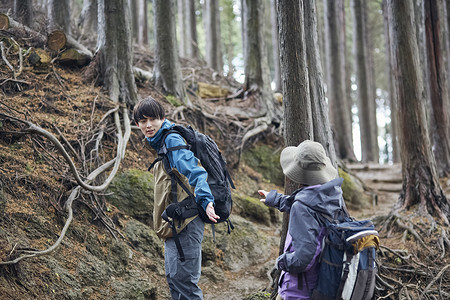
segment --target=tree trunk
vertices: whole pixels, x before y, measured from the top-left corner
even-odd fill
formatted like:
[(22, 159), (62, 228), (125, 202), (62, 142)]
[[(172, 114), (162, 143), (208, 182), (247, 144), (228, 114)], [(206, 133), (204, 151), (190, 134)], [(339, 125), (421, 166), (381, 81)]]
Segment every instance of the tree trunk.
[(436, 164), (432, 152), (426, 120), (426, 115), (423, 83), (415, 32), (413, 5), (412, 0), (388, 0), (388, 13), (390, 20), (390, 36), (392, 56), (394, 64), (394, 81), (398, 104), (399, 114), (400, 141), (402, 153), (402, 164), (403, 190), (399, 200), (403, 207), (408, 208), (418, 204), (420, 213), (435, 213), (448, 226), (448, 219), (450, 215), (449, 204), (440, 186), (436, 169)]
[(260, 99), (261, 97), (259, 116), (269, 116), (269, 124), (276, 114), (273, 96), (271, 90), (269, 69), (264, 36), (264, 6), (261, 0), (244, 0), (244, 21), (246, 30), (245, 34), (247, 42), (246, 52), (244, 53), (245, 67), (244, 74), (245, 72), (244, 90), (247, 90), (260, 92)]
[(328, 108), (325, 99), (323, 84), (323, 78), (319, 52), (317, 26), (317, 17), (316, 0), (304, 0), (304, 11), (305, 15), (304, 20), (305, 27), (304, 32), (305, 32), (306, 60), (308, 63), (308, 69), (309, 87), (311, 100), (312, 120), (313, 124), (314, 140), (322, 144), (333, 165), (337, 168), (336, 156), (335, 151), (332, 134), (328, 117)]
[(83, 37), (87, 35), (95, 34), (97, 31), (98, 17), (97, 19), (98, 11), (98, 4), (97, 0), (84, 0), (82, 10), (79, 17), (77, 22), (79, 27), (81, 27), (81, 36)]
[(378, 129), (376, 111), (377, 107), (376, 98), (375, 68), (374, 64), (373, 49), (375, 48), (372, 43), (373, 42), (372, 31), (368, 28), (375, 28), (370, 23), (371, 19), (368, 13), (367, 1), (361, 2), (363, 10), (364, 17), (363, 22), (364, 26), (363, 28), (364, 32), (363, 36), (367, 67), (366, 66), (367, 73), (368, 93), (369, 97), (368, 97), (370, 112), (370, 128), (371, 146), (372, 144), (371, 153), (372, 158), (373, 156), (373, 161), (377, 163), (379, 162), (380, 152), (378, 144)]
[(280, 59), (279, 42), (279, 33), (278, 26), (276, 0), (271, 0), (270, 3), (272, 34), (272, 43), (274, 67), (274, 78), (275, 86), (274, 91), (278, 92), (282, 92), (281, 75)]
[(139, 4), (137, 0), (128, 0), (128, 4), (130, 8), (131, 20), (131, 25), (132, 41), (133, 43), (138, 42), (139, 34)]
[[(245, 19), (244, 14), (244, 0), (240, 0), (241, 8), (241, 27), (242, 45), (242, 53), (246, 53), (247, 43), (245, 31), (246, 33), (246, 31), (244, 19)], [(246, 68), (245, 61), (244, 59), (244, 69)]]
[(373, 144), (372, 129), (372, 112), (374, 99), (371, 99), (371, 88), (369, 84), (369, 80), (368, 59), (367, 54), (368, 50), (365, 43), (366, 11), (366, 7), (364, 2), (360, 0), (351, 0), (352, 15), (353, 21), (353, 55), (355, 58), (355, 66), (357, 87), (357, 91), (356, 95), (358, 103), (358, 111), (360, 131), (361, 149), (361, 160), (364, 162), (373, 162), (378, 161), (374, 156), (372, 150), (374, 146)]
[(345, 74), (343, 74), (342, 61), (343, 54), (339, 54), (340, 44), (342, 31), (339, 30), (338, 21), (337, 2), (334, 0), (325, 0), (324, 6), (325, 24), (325, 40), (327, 79), (327, 93), (329, 101), (330, 117), (335, 136), (335, 141), (337, 145), (336, 149), (340, 158), (357, 161), (353, 151), (351, 131), (347, 130), (352, 126), (348, 123), (351, 121), (351, 117), (347, 102), (348, 100), (345, 96)]
[[(280, 61), (282, 81), (284, 116), (284, 125), (285, 123), (284, 137), (286, 146), (297, 146), (304, 140), (313, 138), (313, 128), (309, 87), (308, 72), (306, 61), (306, 55), (303, 12), (303, 6), (296, 1), (284, 0), (277, 0), (279, 33)], [(279, 253), (282, 254), (287, 233), (289, 220), (289, 215), (283, 212), (283, 219), (280, 244)], [(285, 194), (290, 194), (300, 186), (285, 177)], [(280, 273), (278, 273), (274, 281), (271, 300), (277, 293), (277, 284)]]
[(49, 20), (48, 31), (51, 32), (55, 30), (60, 30), (64, 31), (67, 35), (71, 35), (70, 20), (70, 0), (48, 0), (48, 12), (47, 16)]
[(182, 57), (186, 57), (186, 23), (185, 10), (185, 6), (184, 4), (185, 0), (177, 0), (177, 7), (178, 31), (179, 51), (179, 55)]
[(441, 1), (432, 0), (428, 0), (424, 2), (425, 15), (425, 36), (427, 67), (427, 76), (430, 93), (431, 105), (431, 116), (430, 120), (432, 131), (434, 156), (435, 155), (438, 172), (441, 177), (450, 176), (450, 144), (449, 133), (450, 127), (448, 111), (449, 107), (448, 100), (448, 85), (446, 76), (445, 61), (445, 48), (443, 34), (441, 25), (445, 19), (442, 13), (443, 9), (442, 5), (438, 5)]
[(220, 73), (222, 73), (223, 69), (222, 46), (221, 43), (220, 23), (219, 0), (211, 0), (205, 1), (204, 18), (205, 25), (206, 45), (206, 59), (207, 65), (215, 70)]
[(450, 80), (448, 77), (450, 77), (450, 0), (443, 0), (444, 5), (445, 9), (444, 11), (445, 15), (445, 18), (443, 22), (445, 23), (445, 29), (444, 29), (446, 45), (446, 49), (447, 73), (447, 80)]
[(111, 99), (116, 102), (124, 103), (130, 106), (134, 106), (138, 102), (137, 91), (134, 79), (132, 64), (132, 52), (130, 12), (127, 0), (98, 0), (98, 6), (99, 28), (97, 46), (97, 54), (102, 83)]
[(148, 45), (148, 27), (147, 4), (147, 0), (139, 0), (139, 11), (138, 18), (139, 16), (138, 28), (139, 26), (138, 35), (138, 44), (141, 45)]
[[(223, 25), (222, 30), (223, 28), (222, 34), (224, 42), (223, 44), (224, 50), (224, 55), (226, 59), (226, 65), (228, 66), (227, 75), (228, 78), (233, 78), (235, 71), (236, 71), (232, 60), (236, 57), (234, 49), (237, 47), (234, 41), (234, 37), (236, 36), (235, 28), (236, 30), (235, 19), (235, 15), (233, 10), (233, 6), (231, 4), (232, 1), (228, 1), (229, 5), (225, 4), (223, 8), (222, 15), (224, 17), (221, 25)], [(245, 51), (241, 52), (245, 54)], [(240, 10), (243, 11), (243, 9)], [(243, 22), (240, 23), (243, 24)]]
[[(343, 74), (344, 80), (344, 92), (343, 96), (346, 100), (347, 108), (347, 112), (349, 119), (345, 125), (349, 127), (345, 130), (347, 130), (352, 140), (353, 134), (353, 114), (352, 109), (354, 101), (352, 95), (352, 85), (351, 78), (353, 73), (351, 61), (348, 54), (349, 53), (348, 49), (346, 24), (346, 19), (345, 2), (347, 1), (341, 0), (336, 0), (337, 22), (340, 34), (339, 39), (339, 52), (341, 64), (341, 74)], [(351, 146), (353, 150), (353, 143), (351, 139)]]
[(389, 34), (389, 23), (387, 10), (386, 3), (387, 0), (383, 0), (382, 4), (382, 8), (384, 20), (385, 51), (386, 63), (388, 78), (388, 85), (389, 99), (388, 99), (390, 111), (390, 125), (389, 129), (390, 133), (392, 150), (392, 159), (393, 163), (397, 163), (401, 162), (400, 155), (400, 148), (398, 134), (398, 121), (397, 116), (398, 114), (396, 104), (395, 96), (396, 96), (393, 83), (393, 64), (390, 47), (391, 47), (390, 39)]
[(33, 19), (33, 11), (32, 0), (15, 0), (14, 3), (14, 13), (13, 15), (16, 20), (21, 23), (27, 26), (32, 28), (34, 24)]
[(163, 90), (166, 94), (173, 95), (181, 99), (183, 103), (190, 104), (189, 99), (186, 94), (181, 75), (181, 69), (177, 49), (175, 18), (175, 4), (174, 0), (153, 0), (155, 39), (155, 58), (154, 75), (155, 85)]
[(185, 4), (186, 8), (185, 15), (186, 13), (186, 56), (193, 59), (197, 59), (199, 54), (198, 47), (197, 34), (196, 21), (196, 17), (195, 0), (187, 0)]

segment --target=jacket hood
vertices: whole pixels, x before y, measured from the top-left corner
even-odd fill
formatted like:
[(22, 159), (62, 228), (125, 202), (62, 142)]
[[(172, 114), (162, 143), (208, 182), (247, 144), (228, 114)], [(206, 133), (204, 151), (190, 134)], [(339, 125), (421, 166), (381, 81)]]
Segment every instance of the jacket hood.
[(344, 206), (341, 186), (343, 182), (343, 178), (338, 178), (330, 181), (322, 185), (317, 186), (309, 187), (303, 189), (295, 195), (295, 200), (299, 201), (305, 205), (317, 211), (325, 214), (329, 216), (334, 219), (338, 216), (338, 212), (342, 210)]
[(176, 124), (174, 124), (167, 119), (165, 119), (161, 126), (161, 127), (154, 136), (150, 138), (146, 138), (149, 143), (153, 149), (154, 148), (157, 152), (158, 151), (161, 145), (161, 141), (162, 137), (163, 136), (165, 131), (173, 127)]

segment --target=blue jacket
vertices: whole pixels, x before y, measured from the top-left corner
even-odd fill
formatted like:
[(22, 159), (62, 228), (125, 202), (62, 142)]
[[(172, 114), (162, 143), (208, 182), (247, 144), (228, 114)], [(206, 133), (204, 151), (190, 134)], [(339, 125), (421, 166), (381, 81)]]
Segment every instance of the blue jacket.
[(287, 299), (309, 299), (309, 293), (315, 286), (317, 282), (318, 270), (318, 260), (322, 247), (322, 242), (325, 231), (325, 227), (320, 221), (319, 213), (322, 213), (334, 219), (338, 219), (345, 206), (342, 194), (341, 185), (344, 179), (338, 178), (321, 185), (313, 186), (304, 188), (290, 195), (285, 195), (278, 193), (274, 190), (270, 191), (266, 198), (265, 203), (282, 211), (290, 213), (288, 233), (292, 238), (285, 246), (285, 252), (277, 258), (277, 267), (292, 278), (293, 276), (298, 283), (298, 273), (305, 274), (307, 289), (292, 289), (292, 283), (289, 291), (282, 288), (289, 289), (289, 285), (280, 281), (280, 294)]
[[(196, 202), (200, 204), (205, 210), (209, 202), (214, 202), (214, 198), (207, 182), (207, 177), (208, 175), (204, 168), (199, 164), (199, 160), (195, 157), (192, 151), (185, 149), (178, 149), (180, 150), (170, 151), (168, 154), (169, 161), (172, 168), (176, 168), (180, 173), (188, 178), (189, 184), (195, 188), (195, 194)], [(161, 146), (161, 139), (165, 132), (175, 125), (166, 119), (156, 134), (151, 138), (146, 138), (152, 148), (158, 152)], [(186, 143), (182, 136), (176, 133), (172, 133), (167, 136), (165, 140), (165, 144), (167, 148), (175, 147), (182, 145), (186, 145)]]

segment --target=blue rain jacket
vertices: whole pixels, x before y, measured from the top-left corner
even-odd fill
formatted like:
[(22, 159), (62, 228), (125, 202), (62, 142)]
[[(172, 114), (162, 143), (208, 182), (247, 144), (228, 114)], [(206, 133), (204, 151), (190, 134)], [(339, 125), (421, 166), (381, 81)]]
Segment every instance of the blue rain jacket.
[[(200, 164), (198, 159), (194, 156), (193, 152), (187, 149), (179, 149), (168, 153), (169, 162), (171, 167), (177, 169), (179, 173), (187, 177), (190, 185), (194, 187), (195, 199), (205, 210), (209, 202), (214, 202), (214, 198), (207, 182), (207, 177), (208, 175), (205, 169)], [(146, 138), (152, 148), (158, 152), (161, 146), (161, 139), (165, 132), (174, 126), (169, 120), (165, 119), (161, 127), (155, 135), (151, 138)], [(165, 140), (165, 144), (167, 148), (175, 147), (187, 144), (180, 134), (172, 133), (167, 136)]]

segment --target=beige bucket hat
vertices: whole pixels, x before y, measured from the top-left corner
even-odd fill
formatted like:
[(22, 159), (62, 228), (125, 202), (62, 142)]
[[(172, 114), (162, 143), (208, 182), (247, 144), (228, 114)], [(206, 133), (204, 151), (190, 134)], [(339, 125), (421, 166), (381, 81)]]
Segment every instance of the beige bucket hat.
[(330, 160), (326, 155), (326, 153), (323, 147), (320, 143), (309, 140), (305, 140), (296, 147), (290, 146), (282, 150), (280, 157), (280, 163), (285, 175), (295, 182), (310, 186), (325, 183), (337, 177), (337, 170), (332, 165)]

